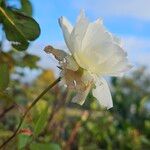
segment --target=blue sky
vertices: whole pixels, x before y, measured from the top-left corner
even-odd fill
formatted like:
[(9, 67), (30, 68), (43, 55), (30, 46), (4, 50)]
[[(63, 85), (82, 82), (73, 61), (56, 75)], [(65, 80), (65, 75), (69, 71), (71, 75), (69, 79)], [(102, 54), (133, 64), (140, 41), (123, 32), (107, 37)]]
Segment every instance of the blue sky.
[(150, 55), (150, 0), (31, 0), (34, 8), (34, 17), (40, 25), (41, 29), (41, 34), (39, 38), (35, 41), (29, 49), (29, 51), (33, 53), (41, 56), (42, 60), (40, 63), (43, 67), (56, 69), (56, 61), (52, 57), (48, 56), (43, 52), (43, 48), (47, 45), (50, 44), (58, 48), (62, 48), (62, 49), (66, 48), (63, 38), (61, 30), (58, 23), (58, 18), (61, 16), (65, 16), (74, 24), (78, 15), (80, 10), (84, 9), (86, 13), (89, 18), (89, 20), (93, 21), (98, 18), (102, 18), (106, 27), (109, 31), (113, 33), (117, 36), (121, 38), (127, 51), (129, 55), (129, 59), (133, 62), (135, 66), (141, 64), (149, 65)]
[[(129, 36), (137, 36), (143, 38), (150, 38), (150, 32), (149, 28), (150, 24), (150, 15), (146, 18), (143, 13), (142, 17), (139, 12), (139, 17), (134, 15), (133, 14), (132, 12), (128, 13), (126, 12), (130, 9), (126, 6), (122, 6), (122, 10), (116, 10), (117, 6), (113, 7), (114, 6), (110, 5), (107, 10), (106, 4), (108, 6), (110, 1), (114, 2), (113, 5), (116, 5), (120, 6), (119, 5), (116, 0), (105, 0), (105, 2), (102, 0), (85, 0), (87, 1), (79, 0), (73, 0), (75, 1), (67, 0), (39, 0), (37, 3), (37, 0), (32, 0), (32, 1), (34, 8), (34, 15), (37, 20), (40, 24), (42, 31), (39, 41), (43, 40), (47, 42), (63, 40), (57, 20), (60, 16), (66, 16), (71, 22), (75, 23), (76, 17), (81, 9), (85, 9), (86, 13), (89, 17), (90, 20), (93, 20), (97, 18), (103, 18), (105, 24), (108, 29), (112, 32), (118, 35)], [(144, 2), (146, 0), (132, 0), (134, 5), (131, 7), (138, 7), (136, 3), (138, 2), (136, 1), (143, 1), (143, 6), (141, 6), (142, 11), (144, 11), (146, 5), (149, 5), (149, 10), (150, 8), (150, 4), (149, 0), (147, 0), (148, 4)], [(105, 10), (101, 10), (101, 9), (104, 5), (106, 8)], [(126, 0), (125, 4), (128, 5), (128, 0)], [(108, 10), (109, 9), (109, 7), (111, 7), (112, 11)], [(119, 1), (124, 2), (124, 0), (117, 0)], [(93, 6), (90, 6), (92, 1)], [(150, 13), (150, 9), (149, 11), (146, 13)], [(137, 10), (137, 12), (139, 11), (141, 10)]]

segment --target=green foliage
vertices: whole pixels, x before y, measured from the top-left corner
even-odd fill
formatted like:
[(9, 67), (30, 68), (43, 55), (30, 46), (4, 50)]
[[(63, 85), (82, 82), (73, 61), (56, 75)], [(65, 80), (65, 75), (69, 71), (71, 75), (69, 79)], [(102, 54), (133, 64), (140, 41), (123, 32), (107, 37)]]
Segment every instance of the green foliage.
[(30, 147), (31, 150), (43, 150), (41, 149), (46, 150), (61, 150), (59, 146), (60, 145), (58, 145), (54, 143), (43, 143), (45, 144), (39, 143), (33, 143)]
[(31, 139), (31, 137), (27, 135), (20, 134), (19, 136), (18, 134), (18, 150), (19, 150), (23, 149), (26, 145)]
[(31, 54), (25, 54), (21, 60), (21, 63), (19, 60), (17, 63), (18, 66), (23, 67), (28, 67), (32, 69), (35, 68), (39, 68), (37, 66), (37, 62), (41, 59), (39, 57)]
[(48, 115), (48, 104), (43, 110), (40, 115), (40, 116), (35, 125), (34, 130), (34, 136), (36, 137), (40, 134), (43, 129), (47, 119)]
[[(65, 98), (64, 95), (65, 95), (64, 90), (58, 87), (51, 92), (47, 93), (36, 106), (31, 113), (26, 119), (25, 123), (27, 128), (31, 129), (33, 135), (29, 136), (20, 134), (14, 142), (18, 149), (32, 149), (36, 150), (41, 149), (60, 149), (60, 144), (62, 147), (66, 144), (68, 145), (73, 149), (104, 149), (109, 150), (114, 149), (118, 149), (122, 150), (127, 149), (131, 150), (134, 149), (138, 150), (143, 149), (149, 149), (150, 129), (150, 120), (149, 122), (150, 112), (148, 108), (147, 108), (150, 98), (148, 84), (150, 81), (149, 75), (144, 68), (143, 70), (137, 71), (125, 78), (118, 79), (114, 78), (112, 79), (112, 83), (114, 106), (111, 110), (104, 110), (100, 108), (98, 103), (94, 99), (90, 93), (84, 106), (80, 107), (76, 105), (70, 104), (59, 110), (58, 107)], [(35, 98), (48, 81), (49, 71), (43, 71), (43, 73), (35, 80), (31, 86), (27, 87), (19, 81), (12, 80), (13, 89), (14, 89), (12, 94), (18, 105), (24, 108), (31, 103), (30, 100)], [(12, 112), (4, 117), (4, 118), (0, 125), (1, 130), (7, 131), (6, 128), (7, 126), (8, 131), (13, 131), (13, 127), (16, 126), (15, 118), (19, 118), (17, 109), (16, 112)], [(2, 134), (1, 139), (7, 138), (5, 134)], [(51, 115), (52, 111), (56, 113), (52, 118)], [(73, 142), (69, 145), (70, 137)], [(2, 109), (8, 108), (5, 105)], [(88, 112), (89, 117), (85, 116)], [(58, 97), (60, 101), (56, 102)], [(59, 144), (55, 144), (50, 144), (54, 142)], [(52, 122), (49, 125), (49, 120)], [(85, 111), (87, 113), (82, 113)], [(138, 80), (136, 79), (138, 76)], [(8, 145), (8, 149), (10, 148)]]
[(3, 24), (7, 39), (12, 42), (12, 46), (17, 49), (19, 50), (23, 50), (27, 49), (28, 45), (29, 45), (29, 41), (33, 41), (34, 40), (39, 36), (40, 32), (40, 30), (38, 24), (31, 18), (30, 17), (23, 14), (17, 11), (9, 9), (10, 8), (4, 8), (6, 9), (0, 8), (2, 19)]
[(31, 17), (32, 13), (32, 6), (29, 0), (21, 0), (21, 7), (19, 10), (11, 7), (6, 7), (6, 6), (5, 2), (4, 5), (0, 6), (0, 19), (7, 38), (12, 44), (12, 45), (15, 49), (20, 50), (20, 51), (25, 50), (28, 48), (30, 41), (34, 41), (40, 34), (40, 28), (37, 22)]
[(20, 10), (20, 11), (25, 13), (26, 14), (30, 16), (32, 16), (32, 6), (30, 1), (28, 0), (21, 0), (21, 6), (22, 6)]
[(1, 52), (0, 55), (0, 64), (7, 63), (10, 69), (12, 69), (14, 67), (22, 67), (20, 68), (29, 67), (31, 69), (38, 68), (37, 62), (41, 59), (37, 56), (32, 54), (26, 53), (28, 52), (22, 53), (16, 53), (16, 52), (12, 50), (8, 52)]
[(11, 134), (12, 136), (12, 132), (7, 130), (0, 130), (0, 138), (8, 138)]
[(5, 52), (1, 51), (0, 54), (0, 64), (8, 64), (8, 67), (11, 68), (15, 65), (14, 64), (15, 61), (12, 56), (9, 52)]
[(1, 64), (0, 67), (0, 90), (5, 90), (7, 88), (9, 81), (9, 74), (8, 65), (6, 64)]
[(3, 0), (0, 0), (0, 6), (1, 4)]
[[(113, 100), (114, 106), (111, 110), (103, 110), (95, 100), (90, 92), (85, 104), (82, 107), (71, 103), (64, 104), (65, 99), (72, 99), (72, 94), (67, 95), (65, 90), (61, 86), (57, 86), (46, 94), (30, 112), (25, 119), (23, 130), (14, 138), (12, 142), (6, 146), (6, 150), (12, 149), (49, 150), (60, 150), (61, 148), (65, 149), (94, 150), (101, 149), (110, 150), (114, 149), (125, 150), (142, 150), (140, 149), (146, 150), (150, 149), (150, 102), (150, 74), (144, 66), (128, 76), (120, 79), (116, 78), (111, 78)], [(4, 51), (1, 45), (4, 41), (0, 41), (0, 145), (6, 138), (10, 137), (16, 128), (23, 113), (31, 103), (31, 100), (35, 99), (44, 88), (55, 80), (54, 72), (50, 70), (43, 70), (37, 65), (40, 58), (27, 52), (24, 53), (15, 51), (11, 49), (8, 52)], [(21, 5), (21, 9), (15, 9), (12, 7), (6, 6), (5, 0), (0, 0), (0, 22), (3, 26), (4, 31), (8, 40), (20, 43), (19, 45), (12, 43), (13, 47), (19, 50), (26, 50), (30, 42), (34, 40), (39, 36), (40, 32), (39, 26), (31, 16), (32, 12), (32, 6), (29, 0), (20, 0)], [(24, 79), (24, 75), (23, 72), (24, 68), (42, 70), (42, 72), (40, 76), (30, 83), (23, 83)], [(16, 106), (9, 110), (11, 105)]]

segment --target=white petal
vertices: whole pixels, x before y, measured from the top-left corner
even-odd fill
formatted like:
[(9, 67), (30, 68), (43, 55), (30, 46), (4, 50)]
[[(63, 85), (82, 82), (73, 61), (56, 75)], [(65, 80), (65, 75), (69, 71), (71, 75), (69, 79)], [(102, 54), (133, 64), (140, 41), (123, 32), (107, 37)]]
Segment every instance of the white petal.
[(75, 103), (82, 105), (84, 104), (82, 103), (84, 103), (89, 92), (91, 88), (91, 86), (88, 86), (84, 91), (82, 90), (78, 90), (76, 95), (75, 96), (74, 98), (73, 96), (72, 102)]
[(82, 76), (82, 83), (83, 81), (85, 85), (88, 85), (89, 83), (93, 83), (95, 77), (96, 76), (92, 74), (85, 70), (84, 69)]
[(108, 84), (107, 83), (105, 79), (101, 78), (102, 79), (97, 79), (97, 82), (95, 83), (96, 87), (92, 92), (94, 97), (100, 102), (100, 104), (108, 109), (114, 106), (113, 105), (113, 104), (111, 95)]
[[(86, 33), (82, 42), (82, 46), (80, 50), (75, 53), (75, 56), (74, 56), (79, 65), (83, 68), (88, 70), (93, 73), (95, 73), (101, 75), (106, 75), (104, 74), (110, 75), (115, 74), (119, 74), (124, 71), (128, 68), (129, 64), (127, 60), (127, 55), (126, 53), (121, 46), (120, 42), (110, 33), (107, 31), (103, 25), (101, 20), (99, 18), (98, 20), (92, 23), (90, 23), (87, 29)], [(117, 65), (121, 63), (122, 65)]]
[(71, 100), (75, 103), (77, 103), (81, 105), (84, 103), (87, 96), (93, 84), (94, 78), (90, 73), (84, 70), (81, 74), (81, 72), (78, 72), (78, 73), (83, 75), (79, 76), (81, 78), (79, 79), (76, 78), (76, 82), (77, 84), (75, 88), (75, 89), (77, 93), (73, 99)]
[(116, 44), (120, 45), (122, 47), (123, 44), (121, 39), (118, 37), (114, 35), (113, 34), (113, 39), (115, 43), (116, 41)]
[(116, 46), (115, 50), (117, 51), (113, 53), (112, 54), (107, 60), (102, 63), (99, 64), (98, 67), (97, 73), (100, 75), (101, 73), (101, 75), (120, 76), (120, 74), (122, 74), (127, 71), (131, 69), (132, 67), (133, 66), (129, 63), (125, 52), (123, 52), (123, 50), (117, 46)]
[(70, 23), (65, 17), (61, 17), (60, 19), (59, 17), (59, 23), (62, 30), (63, 34), (66, 44), (70, 51), (72, 51), (73, 48), (71, 44), (70, 36), (73, 29), (72, 25)]
[(98, 72), (96, 70), (98, 67), (98, 63), (101, 62), (105, 61), (110, 54), (111, 56), (110, 50), (109, 50), (107, 45), (108, 45), (107, 41), (108, 41), (109, 36), (106, 32), (106, 31), (102, 25), (102, 21), (99, 19), (93, 23), (90, 23), (88, 27), (85, 35), (83, 40), (82, 41), (82, 46), (80, 50), (75, 54), (75, 58), (79, 65), (83, 68), (89, 70), (94, 73)]
[(107, 32), (102, 23), (102, 20), (99, 19), (94, 22), (89, 24), (87, 31), (82, 43), (82, 47), (81, 50), (85, 52), (83, 53), (86, 53), (87, 57), (90, 57), (92, 62), (97, 63), (102, 62), (107, 59), (108, 56), (112, 53), (109, 47), (109, 46), (111, 42), (111, 37), (109, 33)]
[(84, 11), (81, 11), (79, 16), (77, 20), (77, 22), (71, 34), (71, 43), (73, 47), (73, 54), (76, 50), (77, 51), (81, 50), (82, 41), (84, 37), (87, 30), (89, 24), (88, 20), (85, 15)]
[(66, 68), (70, 70), (77, 71), (79, 68), (78, 64), (76, 62), (72, 56), (68, 55), (65, 57), (66, 61)]
[(91, 73), (96, 74), (101, 76), (103, 75), (118, 76), (122, 75), (125, 71), (128, 71), (131, 67), (131, 66), (128, 61), (126, 52), (124, 50), (121, 45), (121, 43), (119, 39), (114, 36), (109, 32), (105, 28), (101, 19), (99, 19), (92, 23), (89, 23), (83, 11), (81, 11), (74, 29), (70, 24), (65, 18), (61, 18), (60, 21), (60, 25), (63, 31), (65, 40), (68, 47), (73, 55), (73, 56), (75, 60), (81, 68), (87, 70)]

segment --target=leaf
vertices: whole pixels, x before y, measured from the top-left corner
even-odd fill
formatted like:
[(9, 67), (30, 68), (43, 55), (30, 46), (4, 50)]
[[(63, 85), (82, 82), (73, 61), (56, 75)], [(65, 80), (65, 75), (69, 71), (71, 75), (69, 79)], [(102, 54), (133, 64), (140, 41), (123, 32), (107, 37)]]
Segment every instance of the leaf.
[(6, 89), (8, 85), (9, 81), (9, 72), (8, 65), (6, 64), (1, 64), (0, 67), (0, 90), (2, 90), (2, 91)]
[(29, 67), (30, 69), (37, 68), (38, 68), (37, 63), (40, 59), (39, 57), (31, 54), (26, 54), (20, 59), (16, 60), (16, 65), (20, 67)]
[(30, 147), (30, 150), (61, 150), (60, 146), (58, 144), (52, 143), (44, 143), (46, 144), (40, 143), (32, 143)]
[(20, 10), (20, 11), (25, 13), (26, 14), (30, 16), (32, 16), (32, 6), (30, 1), (28, 0), (21, 0), (21, 6), (22, 6)]
[(4, 63), (8, 64), (9, 69), (13, 68), (15, 63), (15, 61), (11, 54), (8, 52), (0, 52), (0, 65)]
[(13, 132), (8, 130), (4, 130), (0, 129), (0, 139), (10, 137), (13, 133)]
[(0, 6), (1, 4), (3, 1), (4, 0), (0, 0)]
[(30, 67), (32, 70), (32, 68), (36, 68), (37, 67), (36, 63), (41, 59), (39, 57), (31, 54), (26, 54), (23, 58), (24, 65)]
[(43, 110), (41, 113), (41, 114), (35, 125), (34, 132), (34, 136), (37, 137), (38, 135), (43, 129), (48, 116), (48, 104)]
[[(0, 6), (4, 5), (3, 4), (3, 0), (0, 0)], [(0, 14), (0, 26), (2, 22), (2, 18)], [(1, 43), (0, 42), (0, 44), (1, 44)]]
[(2, 16), (2, 20), (3, 24), (7, 39), (12, 42), (12, 46), (18, 50), (26, 50), (29, 45), (29, 41), (32, 41), (36, 39), (40, 34), (40, 29), (38, 23), (32, 18), (22, 13), (15, 10), (12, 10), (8, 8), (4, 8), (0, 7), (0, 15)]
[(25, 147), (27, 143), (31, 140), (31, 137), (26, 135), (20, 134), (18, 136), (18, 150), (19, 150)]
[(4, 91), (1, 91), (0, 89), (0, 100), (6, 102), (7, 105), (10, 104), (14, 103), (14, 98), (10, 95)]

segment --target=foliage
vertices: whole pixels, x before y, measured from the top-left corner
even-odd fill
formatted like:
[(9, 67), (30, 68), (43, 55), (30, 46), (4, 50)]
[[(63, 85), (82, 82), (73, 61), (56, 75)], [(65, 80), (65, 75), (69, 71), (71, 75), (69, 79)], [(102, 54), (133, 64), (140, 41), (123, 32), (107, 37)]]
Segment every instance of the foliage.
[[(82, 107), (69, 101), (72, 98), (73, 94), (68, 92), (63, 86), (58, 85), (46, 94), (42, 98), (33, 108), (27, 116), (19, 132), (16, 136), (6, 147), (6, 149), (27, 149), (34, 150), (45, 149), (43, 150), (51, 149), (55, 150), (66, 149), (92, 150), (103, 149), (138, 150), (142, 149), (146, 150), (150, 149), (150, 104), (150, 73), (146, 67), (141, 67), (128, 76), (119, 79), (114, 77), (110, 81), (112, 89), (112, 94), (114, 102), (114, 107), (109, 110), (102, 109), (90, 93), (85, 103)], [(55, 80), (54, 72), (51, 70), (47, 70), (40, 68), (37, 64), (40, 58), (27, 52), (21, 53), (13, 49), (24, 50), (28, 47), (29, 42), (37, 38), (40, 33), (39, 26), (31, 16), (32, 14), (32, 6), (29, 0), (20, 0), (21, 6), (20, 10), (8, 6), (4, 0), (0, 0), (0, 22), (3, 26), (3, 30), (6, 34), (6, 38), (11, 41), (19, 42), (19, 45), (12, 44), (13, 47), (8, 51), (5, 51), (1, 45), (0, 50), (0, 144), (10, 137), (19, 123), (22, 116), (34, 98), (38, 96), (44, 88)], [(25, 68), (41, 70), (41, 74), (31, 83), (22, 82), (21, 78), (24, 79), (23, 71)], [(22, 20), (18, 22), (18, 17)], [(0, 43), (4, 43), (1, 40)]]
[(39, 135), (37, 134), (40, 134), (42, 131), (48, 117), (48, 105), (46, 106), (45, 107), (42, 111), (42, 113), (41, 113), (39, 118), (36, 123), (34, 129), (34, 135), (35, 137)]
[(8, 65), (6, 64), (1, 64), (0, 69), (0, 78), (1, 76), (0, 81), (0, 90), (2, 90), (6, 89), (9, 82), (9, 74)]
[(33, 10), (32, 9), (32, 5), (30, 1), (28, 0), (22, 0), (20, 1), (21, 3), (21, 10), (20, 11), (25, 13), (26, 14), (30, 16), (32, 16)]
[(5, 2), (6, 1), (2, 1), (0, 7), (0, 17), (1, 23), (5, 32), (7, 39), (12, 42), (12, 46), (18, 50), (26, 50), (29, 45), (29, 41), (33, 41), (34, 40), (38, 37), (40, 33), (40, 29), (39, 26), (35, 20), (31, 17), (30, 16), (32, 13), (32, 9), (29, 1), (21, 1), (22, 6), (20, 10), (7, 6)]
[[(63, 147), (69, 146), (70, 149), (140, 149), (149, 149), (150, 129), (150, 120), (149, 122), (150, 112), (148, 106), (150, 97), (147, 83), (150, 82), (149, 74), (146, 74), (146, 70), (142, 68), (141, 70), (136, 71), (129, 76), (122, 79), (118, 79), (114, 78), (111, 80), (112, 84), (113, 97), (114, 101), (114, 107), (110, 110), (102, 110), (90, 93), (83, 108), (69, 102), (67, 106), (62, 105), (59, 100), (63, 101), (66, 99), (65, 92), (62, 87), (55, 87), (51, 92), (47, 93), (33, 109), (27, 118), (22, 128), (23, 129), (28, 129), (33, 134), (29, 134), (25, 132), (20, 133), (12, 143), (17, 143), (19, 147), (26, 149), (29, 147), (31, 149), (47, 148), (51, 147), (51, 143), (56, 144), (56, 149), (60, 149), (60, 146)], [(48, 71), (44, 71), (29, 87), (16, 80), (12, 81), (13, 82), (9, 87), (13, 89), (12, 94), (19, 108), (8, 113), (2, 118), (0, 124), (2, 133), (9, 132), (11, 133), (2, 135), (1, 142), (9, 136), (14, 129), (18, 121), (21, 116), (17, 114), (23, 111), (31, 101), (41, 90), (39, 87), (43, 87), (47, 84), (46, 75)], [(5, 110), (8, 106), (3, 104), (2, 110)], [(138, 81), (136, 79), (137, 75), (140, 77)], [(49, 114), (47, 119), (47, 109)], [(72, 95), (68, 96), (70, 100)], [(55, 114), (53, 109), (56, 109)], [(59, 104), (61, 107), (57, 108)]]

